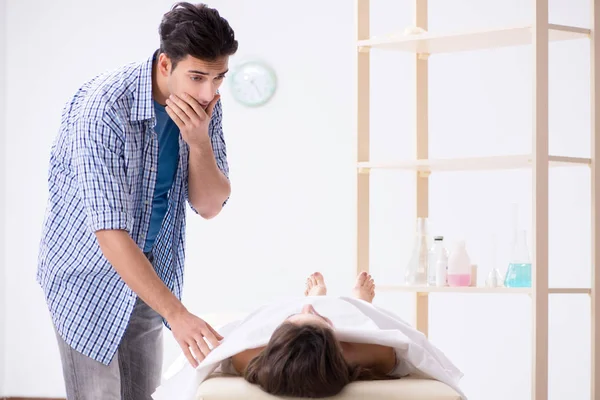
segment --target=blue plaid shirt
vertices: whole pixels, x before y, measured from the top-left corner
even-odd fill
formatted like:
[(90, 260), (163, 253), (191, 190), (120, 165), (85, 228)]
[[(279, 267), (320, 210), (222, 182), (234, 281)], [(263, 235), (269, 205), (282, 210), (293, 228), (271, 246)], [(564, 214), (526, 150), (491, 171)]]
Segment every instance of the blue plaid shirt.
[[(40, 246), (37, 279), (43, 290), (56, 329), (65, 341), (76, 350), (107, 365), (117, 350), (136, 300), (136, 295), (124, 282), (104, 257), (94, 234), (97, 230), (113, 229), (126, 230), (142, 250), (144, 246), (149, 226), (157, 173), (158, 143), (152, 93), (152, 57), (140, 63), (134, 63), (96, 77), (82, 86), (63, 110), (60, 131), (51, 149), (48, 180), (49, 195)], [(176, 296), (181, 299), (184, 269), (186, 203), (188, 199), (188, 163), (189, 147), (179, 136), (179, 160), (176, 174), (169, 196), (168, 208), (153, 250), (153, 266), (159, 277)], [(220, 100), (215, 106), (209, 129), (214, 154), (220, 170), (228, 177), (229, 173), (222, 127), (222, 110)]]

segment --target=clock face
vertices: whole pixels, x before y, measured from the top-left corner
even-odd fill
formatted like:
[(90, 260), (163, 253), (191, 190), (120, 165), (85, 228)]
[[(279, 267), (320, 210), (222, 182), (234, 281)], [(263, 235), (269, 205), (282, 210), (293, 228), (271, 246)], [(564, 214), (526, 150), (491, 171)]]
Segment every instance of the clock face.
[(273, 70), (265, 64), (257, 61), (250, 61), (239, 66), (233, 71), (231, 83), (231, 88), (234, 98), (241, 103), (247, 106), (256, 107), (267, 103), (271, 98), (275, 92), (277, 84), (276, 76)]

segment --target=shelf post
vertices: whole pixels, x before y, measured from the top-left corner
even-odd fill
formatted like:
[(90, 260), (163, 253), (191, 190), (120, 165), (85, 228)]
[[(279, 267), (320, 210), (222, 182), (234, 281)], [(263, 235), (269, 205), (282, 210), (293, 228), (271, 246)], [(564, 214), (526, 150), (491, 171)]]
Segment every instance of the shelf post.
[[(415, 104), (416, 110), (416, 159), (428, 159), (428, 57), (421, 57), (417, 54), (414, 59), (415, 63), (416, 86), (415, 89), (416, 100)], [(416, 198), (417, 217), (428, 218), (429, 202), (428, 196), (429, 190), (429, 180), (428, 175), (416, 172)], [(415, 26), (428, 30), (428, 7), (427, 0), (415, 0)]]
[(533, 109), (534, 113), (533, 120), (533, 236), (532, 291), (533, 336), (532, 351), (532, 400), (548, 400), (548, 300), (549, 295), (548, 280), (548, 225), (549, 147), (548, 132), (549, 128), (548, 115), (548, 39), (548, 0), (533, 0), (534, 11), (533, 32)]
[[(414, 55), (415, 65), (416, 84), (415, 89), (416, 125), (416, 159), (428, 159), (428, 57), (424, 57), (418, 54)], [(416, 211), (417, 217), (427, 218), (429, 213), (429, 178), (428, 174), (422, 174), (417, 171), (415, 174), (416, 180)], [(428, 298), (427, 293), (415, 293), (416, 310), (415, 314), (416, 320), (416, 328), (428, 337), (428, 322), (429, 316)], [(427, 0), (414, 0), (415, 10), (414, 21), (416, 26), (425, 30), (428, 30), (428, 4)]]
[(600, 80), (597, 74), (598, 62), (600, 55), (600, 39), (597, 35), (600, 30), (600, 0), (591, 0), (591, 39), (590, 58), (591, 66), (590, 77), (591, 125), (591, 252), (592, 271), (591, 289), (591, 400), (600, 400), (600, 358), (597, 353), (600, 339), (600, 319), (598, 315), (600, 308), (600, 255), (600, 236), (598, 229), (600, 222), (600, 186), (596, 183), (600, 176), (600, 167), (598, 161), (600, 154), (600, 132), (596, 117), (600, 114), (600, 102), (597, 97), (600, 93)]
[[(370, 52), (360, 52), (357, 47), (356, 51), (357, 67), (356, 97), (357, 149), (357, 162), (368, 162), (370, 157)], [(369, 193), (370, 177), (369, 173), (361, 173), (356, 167), (357, 185), (357, 210), (356, 243), (357, 249), (356, 272), (369, 271)], [(364, 40), (370, 37), (370, 7), (369, 0), (355, 0), (356, 14), (356, 40)]]

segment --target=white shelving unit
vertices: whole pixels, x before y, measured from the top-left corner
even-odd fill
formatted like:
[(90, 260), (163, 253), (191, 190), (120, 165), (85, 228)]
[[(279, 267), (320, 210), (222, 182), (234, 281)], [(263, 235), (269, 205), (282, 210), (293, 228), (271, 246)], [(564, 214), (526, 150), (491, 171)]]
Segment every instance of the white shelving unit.
[[(397, 36), (393, 35), (383, 38), (372, 38), (358, 41), (359, 52), (371, 48), (386, 50), (411, 52), (421, 54), (431, 54), (454, 53), (462, 51), (469, 51), (532, 44), (532, 34), (534, 30), (533, 26), (521, 26), (515, 27), (468, 32), (462, 32), (446, 34), (436, 34), (426, 33), (415, 36)], [(558, 41), (587, 38), (591, 30), (581, 28), (558, 25), (548, 24), (548, 35), (550, 41)]]
[[(548, 20), (548, 0), (531, 0), (534, 11), (532, 25), (506, 28), (444, 34), (424, 33), (409, 35), (370, 36), (370, 0), (356, 0), (356, 55), (357, 175), (357, 271), (369, 270), (369, 208), (370, 171), (374, 169), (394, 169), (414, 171), (416, 175), (416, 217), (429, 217), (429, 175), (438, 171), (530, 169), (532, 173), (533, 212), (532, 288), (438, 287), (378, 286), (378, 290), (411, 292), (415, 294), (416, 328), (428, 335), (429, 293), (502, 294), (526, 294), (532, 298), (532, 400), (544, 400), (548, 399), (548, 298), (550, 294), (588, 294), (591, 301), (591, 400), (600, 400), (600, 358), (597, 354), (600, 337), (600, 235), (600, 184), (596, 184), (600, 175), (600, 126), (595, 118), (600, 112), (600, 80), (596, 66), (600, 51), (600, 39), (595, 37), (595, 32), (600, 32), (600, 0), (591, 0), (591, 29), (550, 24)], [(498, 48), (518, 45), (531, 45), (533, 62), (533, 88), (532, 92), (534, 119), (532, 137), (532, 154), (452, 159), (428, 159), (428, 60), (431, 55)], [(592, 276), (590, 288), (550, 288), (548, 281), (548, 192), (549, 167), (566, 166), (591, 168)], [(415, 159), (381, 163), (370, 161), (370, 52), (379, 50), (413, 53), (415, 66), (416, 138)], [(591, 94), (591, 158), (576, 158), (548, 154), (548, 53), (549, 41), (590, 40)], [(428, 31), (427, 0), (414, 0), (414, 25)]]
[[(473, 157), (468, 158), (407, 160), (390, 163), (362, 162), (358, 162), (359, 173), (364, 173), (374, 169), (386, 169), (415, 170), (421, 172), (444, 171), (488, 170), (501, 170), (531, 168), (533, 163), (533, 159), (532, 155), (511, 155), (507, 156)], [(556, 156), (549, 156), (550, 167), (555, 166), (572, 166), (591, 165), (591, 159), (587, 158), (564, 157)]]
[[(517, 293), (524, 294), (529, 294), (533, 293), (533, 288), (511, 288), (499, 287), (495, 288), (481, 287), (448, 287), (410, 286), (377, 285), (377, 291), (391, 291), (412, 292), (425, 294), (432, 293), (480, 293), (503, 294), (513, 294)], [(552, 294), (591, 294), (591, 288), (549, 288), (548, 291)]]

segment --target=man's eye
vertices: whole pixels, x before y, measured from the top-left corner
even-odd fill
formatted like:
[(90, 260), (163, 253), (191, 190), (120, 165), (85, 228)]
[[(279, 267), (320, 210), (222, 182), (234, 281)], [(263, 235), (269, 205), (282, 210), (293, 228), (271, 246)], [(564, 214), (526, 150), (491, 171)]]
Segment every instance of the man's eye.
[(225, 75), (221, 75), (223, 76), (219, 76), (215, 79), (218, 80), (223, 80), (225, 77)]
[(192, 76), (189, 78), (193, 81), (199, 81), (203, 78), (196, 76)]

